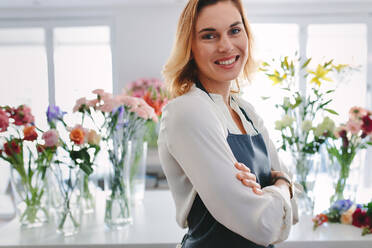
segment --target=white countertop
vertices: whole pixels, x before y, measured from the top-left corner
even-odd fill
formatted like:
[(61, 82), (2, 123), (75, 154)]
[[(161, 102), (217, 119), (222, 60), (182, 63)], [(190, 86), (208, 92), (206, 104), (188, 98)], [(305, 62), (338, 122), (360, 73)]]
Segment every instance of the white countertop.
[[(175, 219), (175, 208), (169, 190), (163, 191), (146, 191), (143, 204), (138, 205), (133, 209), (134, 224), (118, 231), (110, 231), (105, 228), (103, 221), (104, 201), (98, 199), (97, 204), (97, 215), (84, 215), (82, 222), (80, 233), (74, 236), (66, 238), (56, 232), (53, 223), (40, 228), (28, 229), (21, 229), (17, 218), (7, 223), (0, 224), (0, 247), (38, 247), (42, 246), (65, 247), (93, 247), (155, 248), (175, 248), (176, 244), (181, 241), (186, 229), (182, 229), (177, 226)], [(289, 238), (286, 242), (276, 245), (277, 248), (308, 248), (320, 248), (324, 247), (331, 248), (372, 248), (372, 235), (361, 237), (361, 229), (352, 226), (337, 224), (328, 224), (320, 227), (315, 231), (312, 230), (312, 223), (309, 216), (301, 217), (300, 223), (293, 227)]]

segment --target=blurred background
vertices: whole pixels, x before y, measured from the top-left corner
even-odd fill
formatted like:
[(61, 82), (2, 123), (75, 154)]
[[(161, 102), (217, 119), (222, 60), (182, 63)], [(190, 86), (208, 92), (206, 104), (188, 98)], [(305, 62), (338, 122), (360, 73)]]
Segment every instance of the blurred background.
[[(93, 89), (101, 88), (114, 94), (119, 94), (124, 86), (140, 78), (161, 78), (161, 71), (170, 53), (177, 25), (178, 17), (186, 1), (182, 0), (0, 0), (0, 105), (13, 105), (26, 104), (30, 106), (40, 127), (46, 127), (45, 110), (49, 104), (56, 104), (66, 111), (71, 112), (76, 100), (83, 96), (87, 96)], [(296, 52), (304, 58), (311, 58), (314, 65), (333, 59), (336, 64), (348, 64), (359, 68), (350, 79), (339, 85), (331, 106), (340, 114), (334, 120), (341, 122), (348, 118), (348, 112), (351, 106), (372, 107), (372, 0), (245, 0), (244, 3), (254, 36), (254, 57), (259, 61), (268, 61), (285, 56), (293, 56)], [(269, 100), (273, 104), (266, 104), (261, 96), (281, 94), (267, 78), (261, 75), (257, 75), (243, 90), (243, 97), (252, 103), (262, 116), (274, 140), (278, 138), (279, 133), (274, 129), (274, 121), (280, 118), (280, 113), (274, 109), (275, 97)], [(160, 167), (156, 149), (149, 149), (147, 188), (168, 188)], [(359, 155), (358, 161), (364, 164), (362, 187), (366, 190), (371, 187), (370, 182), (372, 171), (372, 154), (370, 149)], [(6, 180), (9, 176), (5, 162), (0, 161), (0, 193), (6, 191), (7, 185)], [(306, 83), (299, 81), (299, 88), (306, 92)]]

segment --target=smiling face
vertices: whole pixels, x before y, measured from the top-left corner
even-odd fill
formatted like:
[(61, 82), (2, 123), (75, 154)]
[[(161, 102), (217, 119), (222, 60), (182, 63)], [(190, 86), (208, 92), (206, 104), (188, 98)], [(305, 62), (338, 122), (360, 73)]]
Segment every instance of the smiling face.
[(197, 18), (194, 32), (194, 38), (192, 42), (192, 54), (197, 66), (198, 76), (201, 81), (208, 91), (213, 92), (215, 88), (230, 86), (230, 82), (238, 77), (244, 65), (246, 64), (248, 56), (248, 39), (240, 13), (236, 6), (230, 1), (225, 1), (204, 7), (199, 14)]

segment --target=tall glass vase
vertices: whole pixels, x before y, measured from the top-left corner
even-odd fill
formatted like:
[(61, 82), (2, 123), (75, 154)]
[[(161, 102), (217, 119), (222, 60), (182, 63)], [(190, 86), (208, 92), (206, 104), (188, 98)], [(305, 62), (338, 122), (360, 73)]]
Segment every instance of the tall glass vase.
[(334, 176), (333, 180), (334, 194), (331, 196), (330, 201), (331, 204), (338, 200), (344, 199), (348, 199), (354, 201), (356, 197), (356, 194), (359, 182), (360, 170), (360, 165), (352, 162), (356, 154), (356, 152), (349, 157), (345, 159), (341, 158), (342, 157), (337, 158), (330, 155), (329, 163), (329, 170), (332, 170), (332, 173)]
[(79, 201), (81, 205), (82, 212), (85, 214), (89, 214), (94, 212), (95, 210), (95, 203), (96, 197), (95, 199), (96, 192), (96, 188), (94, 184), (89, 178), (89, 177), (86, 173), (81, 170), (79, 172), (79, 183), (80, 199)]
[(105, 216), (104, 221), (106, 226), (110, 229), (117, 230), (122, 228), (127, 225), (132, 223), (131, 202), (130, 181), (130, 159), (132, 146), (131, 141), (126, 141), (126, 140), (122, 132), (116, 132), (108, 143), (108, 150), (110, 161), (110, 166), (107, 180), (105, 180), (106, 201)]
[(17, 169), (11, 168), (11, 181), (12, 187), (14, 191), (16, 200), (18, 203), (17, 208), (19, 215), (19, 219), (22, 227), (29, 228), (38, 227), (44, 224), (49, 221), (49, 216), (46, 197), (47, 197), (46, 186), (46, 180), (44, 172), (37, 170), (33, 172), (22, 170), (22, 177)]
[(145, 186), (146, 166), (147, 152), (148, 143), (141, 139), (132, 140), (132, 152), (130, 166), (130, 181), (131, 193), (132, 203), (139, 203), (143, 200), (144, 196)]
[(294, 176), (295, 174), (295, 181), (301, 185), (303, 189), (303, 192), (299, 194), (298, 199), (299, 210), (300, 214), (307, 215), (312, 215), (314, 208), (315, 195), (314, 191), (316, 179), (319, 170), (320, 160), (320, 156), (317, 154), (311, 154), (300, 152), (296, 154), (292, 154), (295, 167)]
[(55, 180), (58, 184), (59, 194), (57, 203), (56, 207), (55, 205), (56, 217), (57, 232), (65, 236), (70, 236), (79, 233), (81, 213), (80, 202), (79, 179), (79, 172), (80, 170), (78, 166), (67, 164), (57, 164), (53, 166), (53, 172), (57, 180)]

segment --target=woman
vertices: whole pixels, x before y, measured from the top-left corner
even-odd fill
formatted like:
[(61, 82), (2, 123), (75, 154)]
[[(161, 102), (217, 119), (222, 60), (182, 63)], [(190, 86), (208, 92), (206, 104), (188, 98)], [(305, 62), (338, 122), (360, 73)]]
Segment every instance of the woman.
[(261, 119), (250, 104), (240, 98), (232, 88), (233, 81), (239, 86), (238, 77), (248, 78), (254, 66), (251, 54), (252, 46), (250, 30), (240, 0), (190, 0), (183, 11), (180, 18), (174, 48), (163, 72), (173, 98), (163, 110), (158, 144), (160, 159), (176, 205), (176, 218), (179, 225), (189, 229), (182, 241), (182, 247), (187, 248), (212, 247), (272, 247), (272, 244), (285, 240), (288, 236), (292, 224), (297, 218), (297, 210), (293, 195), (292, 184), (279, 160), (276, 150)]

